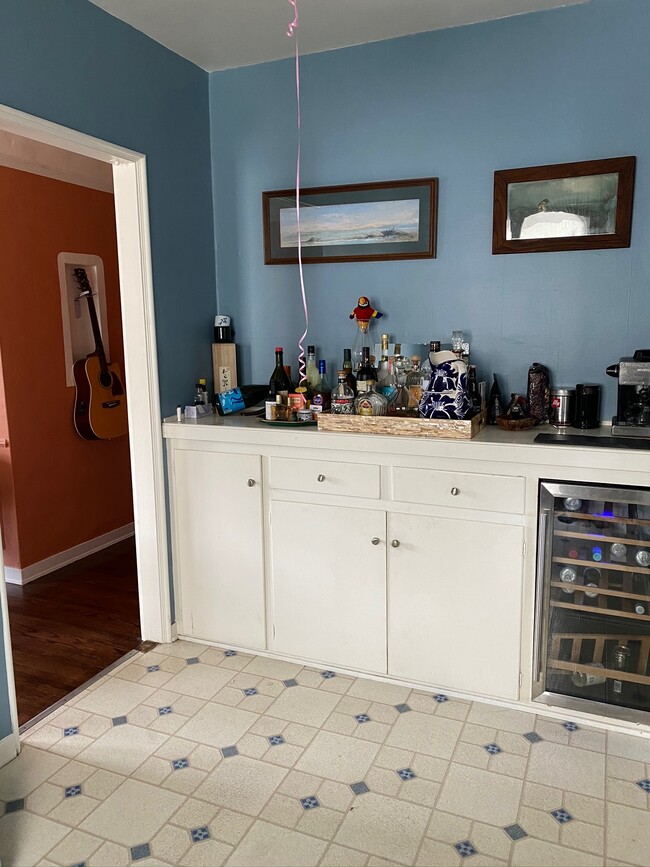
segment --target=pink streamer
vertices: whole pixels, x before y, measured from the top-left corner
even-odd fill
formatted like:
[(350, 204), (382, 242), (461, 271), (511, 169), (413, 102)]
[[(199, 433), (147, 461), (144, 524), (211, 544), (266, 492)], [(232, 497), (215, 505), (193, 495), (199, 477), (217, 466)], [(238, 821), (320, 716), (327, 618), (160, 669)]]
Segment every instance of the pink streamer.
[(298, 137), (296, 167), (296, 214), (298, 245), (298, 260), (301, 290), (305, 321), (305, 329), (298, 343), (299, 351), (298, 361), (299, 373), (299, 384), (306, 380), (306, 370), (304, 342), (307, 336), (309, 325), (309, 318), (303, 269), (300, 217), (300, 177), (301, 155), (301, 115), (299, 45), (295, 32), (299, 25), (297, 0), (288, 0), (294, 10), (294, 20), (288, 25), (287, 34), (289, 38), (296, 36), (295, 51), (295, 68), (297, 111), (297, 123)]

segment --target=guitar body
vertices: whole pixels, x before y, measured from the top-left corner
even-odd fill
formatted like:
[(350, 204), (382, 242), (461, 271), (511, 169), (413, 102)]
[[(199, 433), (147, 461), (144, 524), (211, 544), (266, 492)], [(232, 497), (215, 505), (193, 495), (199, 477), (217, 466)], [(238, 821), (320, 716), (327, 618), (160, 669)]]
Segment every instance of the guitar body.
[(125, 435), (128, 431), (128, 422), (124, 387), (122, 383), (120, 366), (117, 362), (107, 363), (104, 370), (97, 354), (92, 354), (75, 362), (73, 370), (76, 390), (74, 414), (75, 429), (82, 438), (91, 440), (100, 439), (111, 439)]

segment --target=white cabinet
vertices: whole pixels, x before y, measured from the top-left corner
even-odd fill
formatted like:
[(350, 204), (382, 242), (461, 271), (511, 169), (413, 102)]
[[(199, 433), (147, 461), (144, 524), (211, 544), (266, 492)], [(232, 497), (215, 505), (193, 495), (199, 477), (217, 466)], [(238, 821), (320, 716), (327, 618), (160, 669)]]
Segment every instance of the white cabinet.
[(523, 527), (467, 520), (391, 513), (388, 517), (388, 672), (391, 676), (434, 684), (442, 688), (516, 700), (519, 695), (519, 672)]
[(273, 500), (271, 504), (271, 581), (272, 617), (275, 633), (273, 648), (278, 653), (316, 661), (329, 665), (386, 674), (386, 512), (366, 509)]
[(172, 453), (175, 550), (174, 563), (178, 603), (179, 634), (256, 649), (266, 648), (265, 627), (264, 560), (261, 456), (175, 448)]

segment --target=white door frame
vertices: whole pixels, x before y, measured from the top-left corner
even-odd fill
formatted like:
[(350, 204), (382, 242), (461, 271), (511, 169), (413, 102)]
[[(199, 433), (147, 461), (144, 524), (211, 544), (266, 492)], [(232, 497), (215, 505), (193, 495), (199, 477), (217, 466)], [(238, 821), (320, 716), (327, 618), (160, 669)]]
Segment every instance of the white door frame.
[[(114, 189), (126, 378), (129, 388), (129, 428), (141, 627), (142, 639), (168, 643), (172, 637), (163, 452), (156, 344), (146, 171), (146, 156), (5, 106), (0, 105), (0, 130), (112, 164)], [(4, 574), (0, 572), (0, 605), (5, 612), (7, 603)], [(10, 691), (13, 685), (13, 672), (10, 653), (7, 660)], [(11, 693), (12, 719), (16, 718), (15, 695)], [(5, 631), (6, 644), (10, 648), (8, 622)]]

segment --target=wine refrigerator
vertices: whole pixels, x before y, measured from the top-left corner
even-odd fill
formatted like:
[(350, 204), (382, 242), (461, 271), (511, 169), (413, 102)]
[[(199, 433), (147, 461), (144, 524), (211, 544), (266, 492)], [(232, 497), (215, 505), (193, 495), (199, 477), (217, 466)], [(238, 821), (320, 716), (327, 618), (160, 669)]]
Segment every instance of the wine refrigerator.
[(541, 703), (637, 722), (650, 723), (650, 489), (578, 484), (544, 479), (540, 484), (533, 660), (533, 698)]

